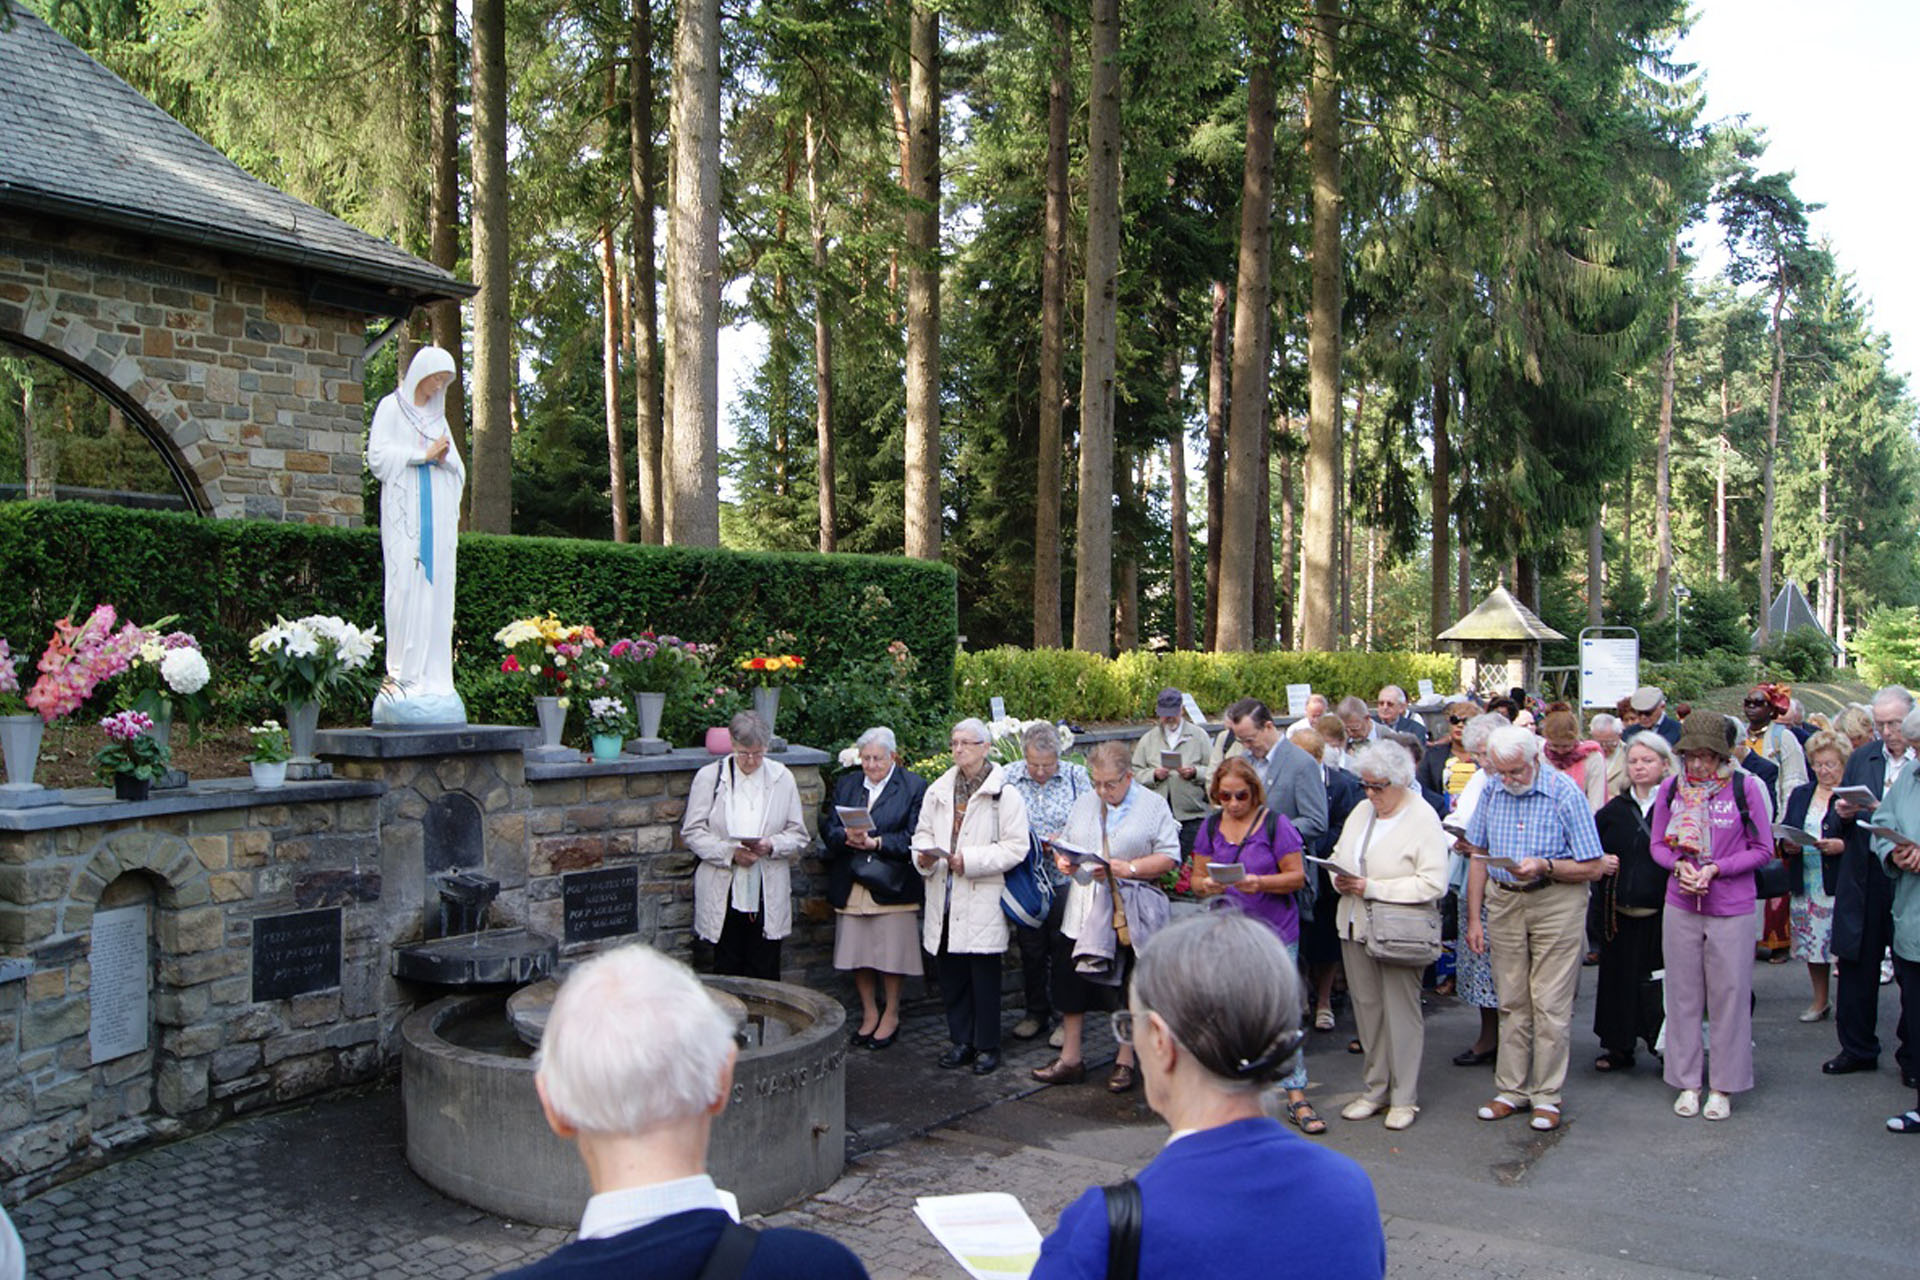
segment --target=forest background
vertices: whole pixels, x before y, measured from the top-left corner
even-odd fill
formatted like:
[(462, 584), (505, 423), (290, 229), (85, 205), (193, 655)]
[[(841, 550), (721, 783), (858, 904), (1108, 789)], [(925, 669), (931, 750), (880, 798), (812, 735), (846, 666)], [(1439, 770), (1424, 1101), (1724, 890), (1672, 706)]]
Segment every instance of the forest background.
[[(470, 468), (471, 529), (763, 549), (908, 553), (954, 564), (968, 647), (1420, 649), (1499, 582), (1566, 632), (1596, 622), (1639, 626), (1648, 659), (1738, 645), (1784, 579), (1799, 581), (1831, 635), (1920, 618), (1920, 468), (1915, 405), (1858, 288), (1808, 226), (1811, 204), (1744, 122), (1705, 120), (1699, 70), (1675, 60), (1686, 12), (1667, 0), (1195, 0), (912, 4), (905, 0), (677, 0), (24, 0), (63, 32), (260, 177), (483, 285), (477, 305), (420, 312), (368, 371), (372, 404), (414, 344), (432, 340), (459, 353), (469, 391), (452, 410)], [(33, 361), (0, 355), (0, 479), (140, 489), (157, 460)], [(764, 330), (766, 345), (721, 430), (717, 335), (744, 320)]]

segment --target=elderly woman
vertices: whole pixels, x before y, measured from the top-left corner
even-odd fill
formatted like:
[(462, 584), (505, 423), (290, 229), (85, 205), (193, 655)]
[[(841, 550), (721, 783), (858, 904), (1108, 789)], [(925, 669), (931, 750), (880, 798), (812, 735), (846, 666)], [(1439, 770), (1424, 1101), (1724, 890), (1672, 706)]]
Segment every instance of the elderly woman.
[[(1195, 841), (1190, 887), (1202, 899), (1224, 895), (1224, 902), (1262, 922), (1280, 938), (1293, 960), (1298, 961), (1301, 931), (1296, 895), (1305, 884), (1304, 842), (1287, 817), (1266, 808), (1263, 788), (1256, 771), (1245, 757), (1229, 757), (1217, 769), (1210, 795), (1220, 810), (1205, 820)], [(1288, 1063), (1282, 1081), (1289, 1120), (1309, 1135), (1324, 1133), (1327, 1127), (1306, 1098), (1307, 1075), (1302, 1044)], [(1208, 863), (1238, 865), (1245, 873), (1230, 885), (1214, 881), (1208, 870)]]
[(1549, 764), (1566, 776), (1586, 795), (1590, 810), (1597, 812), (1607, 802), (1605, 754), (1597, 742), (1580, 737), (1577, 717), (1569, 710), (1556, 709), (1546, 713), (1540, 723), (1539, 732), (1544, 741), (1544, 754)]
[(1369, 903), (1437, 904), (1446, 891), (1449, 838), (1438, 817), (1414, 789), (1414, 764), (1405, 751), (1378, 744), (1360, 750), (1353, 765), (1366, 797), (1349, 818), (1333, 860), (1358, 874), (1335, 873), (1332, 884), (1339, 896), (1336, 918), (1347, 979), (1364, 1054), (1364, 1091), (1341, 1111), (1344, 1119), (1363, 1120), (1385, 1110), (1385, 1128), (1402, 1131), (1414, 1124), (1418, 1111), (1418, 1077), (1425, 1041), (1420, 999), (1421, 968), (1380, 962), (1368, 952)]
[[(1064, 1021), (1059, 1057), (1031, 1073), (1047, 1085), (1084, 1081), (1083, 1026), (1088, 1009), (1111, 1010), (1123, 1005), (1134, 953), (1169, 916), (1168, 902), (1155, 881), (1177, 864), (1180, 831), (1164, 798), (1134, 784), (1125, 743), (1104, 741), (1087, 753), (1093, 792), (1077, 802), (1053, 851), (1058, 871), (1073, 878), (1061, 901), (1058, 933), (1053, 943), (1052, 994)], [(1122, 1044), (1107, 1083), (1110, 1092), (1130, 1091), (1137, 1082), (1132, 1049)]]
[(1788, 864), (1793, 891), (1789, 895), (1790, 955), (1807, 963), (1812, 990), (1812, 1004), (1798, 1016), (1801, 1022), (1816, 1022), (1831, 1016), (1830, 989), (1834, 896), (1838, 884), (1841, 856), (1845, 850), (1842, 822), (1832, 803), (1832, 791), (1841, 784), (1852, 748), (1845, 735), (1823, 730), (1809, 737), (1803, 748), (1813, 779), (1790, 792), (1781, 821), (1817, 837), (1809, 849), (1790, 841), (1781, 841), (1779, 851)]
[(1655, 732), (1641, 731), (1625, 746), (1627, 789), (1610, 800), (1594, 817), (1606, 860), (1604, 877), (1595, 884), (1589, 912), (1589, 933), (1600, 941), (1593, 1029), (1603, 1049), (1593, 1066), (1604, 1073), (1632, 1067), (1637, 1042), (1644, 1039), (1650, 1051), (1655, 1048), (1661, 1022), (1659, 1003), (1645, 998), (1652, 975), (1661, 968), (1662, 910), (1669, 874), (1652, 859), (1650, 815), (1661, 783), (1678, 770), (1678, 762), (1668, 742)]
[(1606, 761), (1606, 795), (1610, 798), (1619, 794), (1627, 785), (1625, 770), (1624, 739), (1627, 734), (1626, 725), (1619, 716), (1608, 713), (1598, 713), (1589, 720), (1589, 737), (1599, 746)]
[[(1905, 768), (1887, 789), (1882, 804), (1873, 812), (1873, 824), (1903, 833), (1903, 840), (1874, 835), (1871, 840), (1871, 851), (1894, 882), (1892, 951), (1901, 997), (1902, 1040), (1908, 1045), (1920, 1044), (1920, 842), (1920, 774), (1920, 770)], [(1920, 1102), (1914, 1108), (1887, 1120), (1887, 1128), (1894, 1133), (1920, 1134)], [(1900, 728), (1905, 742), (1920, 742), (1920, 708), (1907, 713)]]
[[(1496, 1060), (1498, 1040), (1498, 997), (1488, 950), (1472, 948), (1469, 943), (1469, 924), (1478, 921), (1483, 938), (1488, 917), (1484, 890), (1476, 897), (1470, 893), (1470, 865), (1463, 840), (1456, 840), (1449, 866), (1449, 884), (1455, 894), (1459, 918), (1454, 950), (1456, 993), (1461, 1001), (1480, 1010), (1480, 1026), (1474, 1043), (1451, 1059), (1454, 1065), (1470, 1067), (1491, 1064)], [(1446, 825), (1462, 833), (1490, 781), (1484, 756), (1491, 733), (1510, 724), (1508, 715), (1492, 711), (1474, 717), (1462, 730), (1462, 745), (1478, 765), (1455, 797)]]
[(717, 974), (779, 980), (781, 941), (792, 930), (790, 864), (810, 843), (796, 783), (786, 766), (766, 758), (770, 730), (757, 713), (741, 712), (730, 723), (733, 752), (697, 771), (691, 784), (681, 830), (684, 841), (698, 860), (694, 873), (695, 936), (714, 945), (713, 970)]
[[(1004, 767), (1006, 781), (1026, 802), (1031, 830), (1044, 841), (1060, 833), (1075, 802), (1093, 789), (1085, 767), (1079, 764), (1061, 762), (1061, 741), (1053, 724), (1038, 723), (1027, 728), (1021, 736), (1023, 759)], [(1038, 926), (1012, 925), (1020, 954), (1024, 997), (1024, 1015), (1011, 1031), (1017, 1039), (1030, 1039), (1042, 1033), (1054, 1019), (1050, 988), (1051, 946), (1058, 929), (1057, 909), (1062, 905), (1064, 881), (1049, 862), (1046, 869), (1055, 881), (1055, 914)], [(1056, 1027), (1051, 1044), (1058, 1048), (1062, 1034)]]
[[(897, 743), (891, 728), (869, 728), (856, 742), (860, 768), (839, 778), (820, 826), (826, 854), (828, 900), (836, 912), (835, 969), (852, 972), (862, 1007), (862, 1020), (851, 1041), (853, 1046), (882, 1051), (893, 1044), (900, 1024), (902, 977), (922, 972), (918, 911), (924, 882), (911, 866), (911, 839), (918, 822), (927, 783), (917, 775), (896, 765)], [(841, 811), (864, 811), (868, 820), (850, 830)], [(883, 979), (885, 1010), (876, 1002), (875, 975)]]
[[(1754, 872), (1774, 855), (1765, 794), (1760, 781), (1735, 771), (1723, 719), (1715, 713), (1701, 710), (1687, 717), (1677, 749), (1685, 770), (1678, 779), (1662, 787), (1650, 816), (1652, 858), (1672, 873), (1664, 904), (1662, 942), (1665, 970), (1666, 1033), (1665, 1080), (1679, 1092), (1673, 1107), (1676, 1115), (1722, 1120), (1731, 1113), (1730, 1095), (1753, 1087), (1751, 1027), (1752, 949), (1751, 917), (1755, 906)], [(1704, 1076), (1702, 1018), (1711, 1024), (1711, 1080), (1704, 1109), (1699, 1096)], [(1733, 793), (1735, 786), (1745, 789), (1744, 800)]]
[(936, 1061), (945, 1070), (970, 1065), (975, 1075), (987, 1075), (1000, 1067), (1000, 969), (1009, 929), (999, 901), (1005, 873), (1026, 858), (1030, 844), (1027, 809), (1019, 793), (1007, 785), (1003, 770), (988, 759), (990, 735), (984, 722), (970, 717), (954, 725), (949, 741), (955, 765), (927, 788), (911, 845), (926, 886), (923, 937), (925, 950), (934, 956), (952, 1043)]
[[(1366, 1173), (1348, 1157), (1293, 1138), (1262, 1110), (1262, 1088), (1279, 1073), (1300, 1038), (1301, 1005), (1297, 975), (1272, 931), (1237, 913), (1211, 913), (1170, 926), (1143, 948), (1128, 1011), (1114, 1016), (1116, 1037), (1137, 1048), (1148, 1103), (1175, 1135), (1137, 1177), (1117, 1191), (1140, 1205), (1138, 1241), (1112, 1238), (1106, 1192), (1094, 1187), (1068, 1207), (1042, 1246), (1033, 1280), (1062, 1280), (1109, 1275), (1109, 1255), (1137, 1243), (1137, 1275), (1192, 1280), (1238, 1280), (1258, 1271), (1360, 1280), (1384, 1276), (1387, 1252), (1376, 1199)], [(1273, 1224), (1282, 1219), (1302, 1228), (1286, 1232), (1284, 1265), (1255, 1266), (1275, 1248)]]

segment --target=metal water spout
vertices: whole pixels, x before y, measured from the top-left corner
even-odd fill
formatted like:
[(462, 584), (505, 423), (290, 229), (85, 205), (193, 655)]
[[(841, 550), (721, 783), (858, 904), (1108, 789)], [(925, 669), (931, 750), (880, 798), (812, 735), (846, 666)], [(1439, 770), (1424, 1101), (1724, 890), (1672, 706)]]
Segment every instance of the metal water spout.
[(440, 898), (441, 936), (476, 935), (484, 929), (489, 908), (499, 892), (499, 881), (495, 878), (470, 869), (435, 876)]

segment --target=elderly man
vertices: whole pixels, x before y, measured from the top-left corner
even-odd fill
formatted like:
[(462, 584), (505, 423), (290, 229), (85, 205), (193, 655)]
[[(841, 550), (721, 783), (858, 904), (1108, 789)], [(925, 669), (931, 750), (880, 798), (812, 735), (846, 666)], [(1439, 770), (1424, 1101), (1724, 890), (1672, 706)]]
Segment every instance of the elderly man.
[(536, 1058), (535, 1086), (549, 1126), (558, 1137), (576, 1144), (592, 1188), (576, 1240), (539, 1262), (509, 1273), (512, 1280), (644, 1276), (679, 1280), (720, 1273), (755, 1280), (800, 1276), (831, 1280), (865, 1277), (868, 1272), (846, 1247), (826, 1237), (790, 1227), (756, 1231), (737, 1225), (737, 1206), (706, 1172), (711, 1124), (728, 1103), (737, 1051), (729, 1019), (689, 970), (644, 945), (634, 944), (593, 957), (572, 971), (555, 999)]
[(1400, 686), (1390, 684), (1381, 688), (1376, 697), (1377, 723), (1390, 730), (1416, 737), (1423, 749), (1429, 738), (1429, 730), (1424, 720), (1410, 713), (1407, 695)]
[(782, 942), (792, 928), (791, 863), (811, 844), (796, 784), (787, 767), (766, 757), (770, 732), (764, 720), (751, 711), (737, 714), (730, 723), (732, 753), (700, 769), (691, 781), (681, 831), (686, 846), (699, 859), (694, 872), (695, 935), (714, 946), (713, 969), (717, 974), (779, 980)]
[[(1473, 860), (1469, 878), (1468, 941), (1474, 952), (1490, 952), (1499, 1005), (1500, 1034), (1495, 1067), (1496, 1096), (1477, 1112), (1482, 1120), (1498, 1120), (1524, 1109), (1533, 1110), (1532, 1128), (1543, 1131), (1558, 1129), (1570, 1051), (1570, 1028), (1581, 958), (1589, 883), (1612, 870), (1618, 861), (1603, 853), (1585, 794), (1565, 776), (1544, 766), (1541, 739), (1517, 724), (1496, 730), (1487, 742), (1491, 781), (1468, 819), (1464, 838)], [(1484, 898), (1488, 907), (1484, 931), (1477, 911)]]
[[(1844, 801), (1835, 801), (1844, 845), (1834, 897), (1831, 944), (1837, 981), (1835, 1022), (1840, 1051), (1821, 1065), (1825, 1074), (1838, 1075), (1877, 1068), (1881, 1045), (1877, 1033), (1880, 963), (1893, 934), (1893, 881), (1873, 851), (1868, 833), (1859, 826), (1868, 811)], [(1882, 688), (1872, 700), (1871, 715), (1879, 739), (1852, 753), (1847, 762), (1843, 786), (1865, 786), (1881, 799), (1916, 758), (1902, 727), (1905, 718), (1916, 706), (1912, 694), (1898, 685)], [(1904, 1077), (1911, 1081), (1920, 1069), (1920, 1047), (1902, 1038), (1895, 1055)]]
[(1155, 699), (1156, 721), (1137, 742), (1131, 757), (1131, 770), (1136, 781), (1166, 800), (1180, 828), (1180, 854), (1183, 859), (1192, 852), (1193, 843), (1201, 822), (1212, 809), (1206, 790), (1211, 773), (1208, 741), (1184, 716), (1184, 700), (1178, 689), (1166, 688)]
[(1642, 686), (1633, 693), (1628, 701), (1628, 710), (1632, 720), (1631, 728), (1656, 732), (1671, 744), (1677, 743), (1681, 732), (1680, 722), (1666, 713), (1666, 697), (1659, 688), (1651, 686)]
[[(1051, 724), (1034, 724), (1022, 734), (1023, 759), (1004, 767), (1005, 780), (1025, 801), (1031, 830), (1044, 842), (1061, 833), (1076, 800), (1094, 790), (1086, 769), (1078, 764), (1062, 764), (1060, 738)], [(1040, 926), (1013, 925), (1021, 961), (1024, 996), (1024, 1015), (1010, 1032), (1017, 1039), (1031, 1039), (1046, 1029), (1054, 1017), (1050, 991), (1051, 944), (1058, 928), (1058, 911)], [(1046, 870), (1055, 883), (1054, 905), (1063, 905), (1065, 879), (1048, 859)]]
[(1346, 750), (1350, 753), (1356, 753), (1370, 742), (1378, 739), (1381, 726), (1370, 716), (1366, 703), (1356, 696), (1349, 695), (1339, 700), (1334, 706), (1333, 713), (1339, 717), (1346, 730)]
[(1318, 692), (1310, 692), (1304, 705), (1303, 718), (1308, 723), (1316, 722), (1320, 717), (1330, 712), (1330, 703), (1325, 694)]
[(1309, 848), (1317, 848), (1327, 830), (1327, 794), (1319, 763), (1296, 744), (1284, 738), (1264, 702), (1253, 698), (1243, 698), (1230, 705), (1224, 713), (1236, 743), (1226, 754), (1249, 754), (1261, 776), (1269, 808), (1288, 817)]

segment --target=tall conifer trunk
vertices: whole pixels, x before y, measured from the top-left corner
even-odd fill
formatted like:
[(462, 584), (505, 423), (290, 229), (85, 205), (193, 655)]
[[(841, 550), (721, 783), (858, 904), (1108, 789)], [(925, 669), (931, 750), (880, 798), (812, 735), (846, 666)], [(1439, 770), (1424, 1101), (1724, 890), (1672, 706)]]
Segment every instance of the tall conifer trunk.
[(1069, 144), (1068, 134), (1071, 102), (1071, 42), (1067, 16), (1057, 8), (1051, 18), (1053, 57), (1049, 81), (1042, 282), (1033, 603), (1035, 647), (1059, 647), (1061, 640), (1061, 507), (1063, 454), (1062, 425), (1065, 408), (1064, 356), (1065, 344)]
[(1117, 350), (1117, 279), (1120, 221), (1119, 0), (1092, 0), (1087, 178), (1087, 238), (1083, 316), (1083, 348), (1076, 543), (1073, 647), (1087, 652), (1106, 654), (1111, 645), (1114, 467), (1114, 385)]
[(909, 73), (908, 191), (916, 203), (906, 214), (908, 262), (906, 360), (905, 554), (918, 559), (940, 559), (942, 536), (940, 481), (939, 330), (939, 205), (940, 201), (939, 116), (940, 37), (938, 12), (916, 3), (910, 8)]
[(1308, 139), (1312, 197), (1308, 363), (1309, 414), (1306, 464), (1302, 633), (1299, 641), (1305, 650), (1328, 650), (1335, 647), (1336, 610), (1339, 598), (1338, 565), (1339, 525), (1341, 306), (1341, 164), (1337, 49), (1341, 22), (1341, 0), (1316, 0), (1308, 30), (1311, 64), (1308, 81)]
[(512, 342), (509, 312), (511, 279), (510, 229), (508, 215), (506, 24), (505, 0), (473, 0), (473, 266), (479, 293), (475, 303), (473, 455), (471, 459), (470, 527), (479, 532), (510, 533), (512, 504), (511, 435)]

